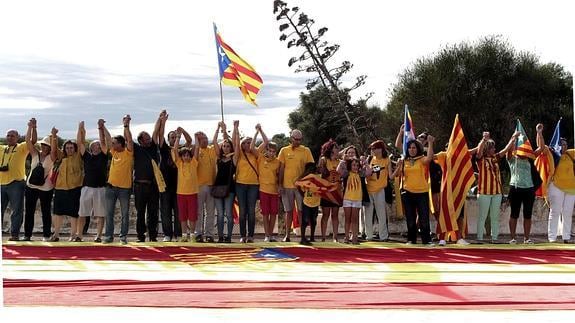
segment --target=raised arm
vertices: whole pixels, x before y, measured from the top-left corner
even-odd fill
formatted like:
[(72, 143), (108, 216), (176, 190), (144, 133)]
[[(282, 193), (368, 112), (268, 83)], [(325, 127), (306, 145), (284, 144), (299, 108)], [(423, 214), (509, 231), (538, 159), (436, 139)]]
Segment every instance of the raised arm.
[(102, 153), (106, 154), (108, 153), (108, 149), (110, 143), (107, 142), (105, 125), (104, 127), (105, 120), (101, 119), (99, 119), (97, 124), (98, 126), (99, 139), (102, 152)]
[(259, 124), (257, 125), (256, 126), (257, 129), (259, 125), (259, 133), (261, 134), (263, 142), (262, 143), (259, 147), (258, 145), (258, 151), (260, 151), (267, 148), (269, 141), (268, 137), (267, 136), (261, 127), (261, 125)]
[(56, 161), (58, 158), (58, 139), (57, 135), (58, 131), (54, 126), (51, 131), (51, 139), (50, 137), (51, 143), (51, 149), (50, 154), (52, 161)]
[(76, 140), (78, 148), (78, 150), (82, 156), (83, 156), (86, 150), (85, 143), (85, 126), (84, 121), (81, 121), (78, 126), (77, 136)]
[(257, 149), (256, 151), (255, 144), (256, 140), (259, 133), (259, 127), (258, 129), (259, 124), (257, 125), (256, 126), (256, 131), (252, 140), (250, 143), (249, 150), (251, 153), (257, 156), (258, 156)]
[(517, 138), (520, 134), (520, 132), (516, 131), (512, 136), (510, 140), (507, 145), (501, 153), (505, 154), (507, 158), (508, 159), (510, 159), (512, 157), (515, 144)]
[(398, 148), (402, 153), (403, 143), (402, 143), (404, 132), (404, 124), (402, 124), (399, 130), (398, 134), (396, 138), (395, 143), (396, 148)]
[(482, 135), (482, 138), (478, 144), (479, 145), (475, 148), (477, 152), (476, 158), (480, 159), (483, 157), (484, 149), (486, 143), (490, 138), (490, 133), (486, 131), (484, 131)]
[(536, 133), (537, 131), (536, 140), (537, 148), (534, 152), (535, 156), (537, 156), (543, 152), (543, 151), (548, 148), (545, 146), (545, 143), (543, 135), (543, 131), (544, 127), (543, 124), (539, 123), (536, 127)]
[[(111, 149), (112, 145), (112, 139), (110, 134), (108, 130), (105, 126), (105, 121), (102, 119), (100, 119), (99, 122), (99, 128), (103, 128), (102, 129), (98, 129), (103, 131), (105, 140), (105, 144), (104, 145), (108, 148), (106, 149)], [(102, 121), (100, 124), (100, 120)]]
[(427, 137), (428, 147), (427, 154), (423, 159), (422, 161), (424, 165), (428, 165), (433, 159), (434, 155), (433, 150), (433, 146), (435, 138), (433, 136), (429, 135)]
[(191, 147), (192, 143), (192, 139), (190, 134), (184, 129), (180, 127), (182, 134), (184, 137), (186, 142), (185, 146), (187, 147)]
[[(179, 151), (181, 137), (183, 133), (183, 128), (179, 127), (176, 130), (176, 139), (174, 145), (174, 146), (172, 149), (172, 157), (175, 163), (176, 162), (180, 159)], [(198, 145), (196, 141), (196, 146)]]
[(131, 119), (130, 115), (125, 115), (127, 116), (123, 117), (124, 135), (126, 142), (126, 149), (129, 151), (133, 151), (133, 142), (132, 135), (130, 129), (130, 123)]
[(391, 175), (391, 178), (395, 178), (396, 177), (401, 176), (403, 169), (403, 165), (404, 161), (402, 158), (397, 161), (395, 169)]
[(37, 129), (36, 122), (35, 118), (29, 119), (27, 131), (25, 139), (26, 145), (29, 153), (32, 154), (35, 150), (35, 149), (34, 145), (37, 139)]
[(215, 150), (215, 154), (216, 156), (220, 156), (220, 148), (218, 144), (218, 139), (219, 133), (222, 128), (223, 122), (221, 121), (219, 122), (218, 123), (217, 128), (214, 134), (212, 142), (213, 145)]
[[(194, 146), (194, 151), (193, 158), (197, 160), (199, 160), (200, 147), (199, 142), (199, 133), (196, 132), (195, 135), (195, 140), (196, 144)], [(217, 147), (217, 144), (216, 145)]]
[(232, 141), (234, 149), (233, 161), (236, 166), (238, 164), (237, 163), (240, 151), (239, 150), (241, 149), (239, 135), (239, 120), (234, 120), (233, 123), (234, 128), (232, 134)]
[(154, 126), (154, 129), (152, 135), (152, 141), (157, 145), (161, 144), (160, 143), (160, 133), (162, 122), (162, 120), (167, 114), (166, 110), (162, 110), (159, 115)]

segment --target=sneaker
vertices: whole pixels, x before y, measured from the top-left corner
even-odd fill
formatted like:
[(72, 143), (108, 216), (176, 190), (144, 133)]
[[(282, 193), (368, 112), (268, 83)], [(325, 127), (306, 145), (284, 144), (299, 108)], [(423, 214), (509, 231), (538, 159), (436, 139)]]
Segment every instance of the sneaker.
[(18, 236), (12, 236), (7, 240), (10, 241), (18, 241), (20, 240)]
[(49, 242), (50, 241), (50, 237), (43, 237), (42, 240), (44, 242)]
[(150, 238), (150, 242), (157, 242), (157, 238)]
[(122, 237), (121, 236), (120, 241), (122, 245), (126, 245), (128, 244), (127, 237)]
[(549, 243), (555, 243), (558, 241), (554, 240), (548, 240)]
[(173, 239), (169, 236), (164, 236), (163, 240), (161, 241), (166, 242), (171, 242), (172, 240)]
[(277, 242), (277, 238), (275, 236), (271, 236), (269, 240), (269, 242)]
[(491, 244), (499, 244), (500, 243), (498, 239), (492, 239), (491, 242)]
[(524, 244), (534, 244), (534, 242), (530, 239), (525, 239), (524, 242)]
[(434, 242), (431, 241), (427, 243), (426, 242), (425, 246), (430, 247), (434, 247), (436, 246)]
[(31, 241), (31, 237), (27, 236), (26, 236), (20, 241)]
[(226, 243), (231, 243), (232, 241), (232, 240), (231, 236), (227, 236), (224, 241)]
[(247, 239), (247, 243), (254, 243), (254, 238), (252, 237), (248, 237)]
[(304, 238), (300, 240), (299, 244), (301, 245), (305, 245), (307, 246), (312, 245), (310, 241)]
[(108, 238), (104, 238), (102, 241), (103, 244), (108, 244), (113, 242), (113, 238), (109, 237)]
[(205, 240), (207, 241), (205, 242), (211, 243), (215, 242), (214, 241), (213, 237), (211, 236), (207, 236)]
[(245, 237), (241, 237), (240, 239), (240, 243), (247, 243), (247, 239)]
[(467, 241), (461, 238), (462, 239), (458, 239), (456, 243), (456, 244), (461, 245), (467, 245), (471, 244)]
[(412, 245), (414, 243), (412, 241), (408, 241), (404, 244), (408, 245)]
[(264, 240), (262, 241), (266, 242), (270, 242), (270, 237), (269, 236), (265, 236)]
[(202, 235), (198, 235), (195, 237), (195, 241), (199, 243), (205, 242), (204, 241)]
[(511, 239), (509, 242), (509, 244), (517, 244), (517, 243), (516, 239)]
[(446, 240), (440, 240), (438, 244), (440, 246), (446, 246)]
[(179, 240), (179, 242), (189, 242), (189, 239), (187, 235), (182, 235), (182, 236)]
[(566, 244), (570, 244), (573, 243), (569, 240), (563, 240), (563, 243)]
[(224, 242), (224, 238), (223, 237), (219, 237), (217, 241), (217, 243), (223, 243)]
[(95, 243), (101, 243), (102, 241), (103, 240), (99, 237), (96, 237), (94, 240)]

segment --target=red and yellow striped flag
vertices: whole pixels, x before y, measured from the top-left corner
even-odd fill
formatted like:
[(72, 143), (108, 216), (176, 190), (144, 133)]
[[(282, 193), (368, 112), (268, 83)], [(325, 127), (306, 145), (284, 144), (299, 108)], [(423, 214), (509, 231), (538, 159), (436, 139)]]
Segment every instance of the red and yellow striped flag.
[(223, 41), (214, 23), (214, 28), (218, 58), (219, 67), (221, 82), (227, 85), (233, 86), (237, 86), (240, 90), (245, 100), (250, 103), (257, 106), (255, 100), (258, 93), (263, 84), (263, 81), (252, 66), (243, 59), (227, 44)]
[(446, 166), (443, 175), (441, 187), (441, 201), (439, 223), (442, 232), (447, 232), (459, 230), (457, 223), (457, 219), (464, 205), (467, 193), (474, 181), (474, 174), (468, 147), (459, 120), (458, 115), (456, 115), (454, 126), (450, 138), (445, 162)]

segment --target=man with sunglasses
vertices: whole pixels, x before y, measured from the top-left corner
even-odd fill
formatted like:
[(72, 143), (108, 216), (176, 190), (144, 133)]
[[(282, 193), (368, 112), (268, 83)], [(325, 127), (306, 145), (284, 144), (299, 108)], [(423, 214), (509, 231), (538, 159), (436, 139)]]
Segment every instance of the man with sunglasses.
[(0, 145), (0, 194), (2, 222), (3, 224), (5, 210), (9, 204), (12, 210), (11, 219), (10, 241), (18, 241), (20, 230), (23, 220), (23, 210), (24, 194), (26, 185), (25, 180), (25, 164), (28, 153), (28, 147), (33, 145), (37, 142), (36, 127), (36, 121), (33, 117), (28, 123), (28, 127), (24, 143), (18, 143), (19, 135), (17, 131), (12, 129), (7, 131), (6, 138), (6, 145)]
[(294, 202), (297, 203), (298, 215), (301, 224), (302, 197), (295, 185), (295, 181), (303, 174), (306, 163), (314, 163), (313, 157), (309, 148), (302, 145), (303, 136), (300, 130), (295, 129), (290, 132), (290, 145), (282, 148), (279, 153), (278, 158), (280, 162), (279, 176), (280, 193), (286, 214), (285, 228), (286, 232), (283, 241), (289, 243), (290, 237), (291, 225), (293, 220), (293, 216), (292, 212), (294, 207)]

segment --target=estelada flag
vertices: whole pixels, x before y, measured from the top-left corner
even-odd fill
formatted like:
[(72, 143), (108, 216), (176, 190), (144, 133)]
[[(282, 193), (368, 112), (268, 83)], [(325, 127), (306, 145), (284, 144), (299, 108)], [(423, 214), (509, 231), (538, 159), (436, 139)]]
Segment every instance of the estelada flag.
[(233, 86), (237, 86), (240, 90), (245, 100), (250, 103), (257, 106), (255, 100), (257, 95), (263, 84), (263, 81), (252, 66), (243, 59), (227, 44), (223, 41), (219, 33), (215, 24), (214, 25), (214, 31), (215, 35), (218, 58), (220, 77), (221, 82), (227, 85)]
[(449, 142), (446, 154), (445, 165), (445, 169), (442, 176), (439, 224), (442, 232), (447, 232), (459, 230), (457, 223), (457, 219), (465, 203), (467, 193), (475, 180), (471, 159), (466, 141), (457, 114)]
[(532, 146), (521, 123), (518, 118), (515, 131), (521, 133), (517, 138), (515, 148), (515, 152), (517, 156), (530, 158), (531, 159), (535, 159), (535, 157)]

